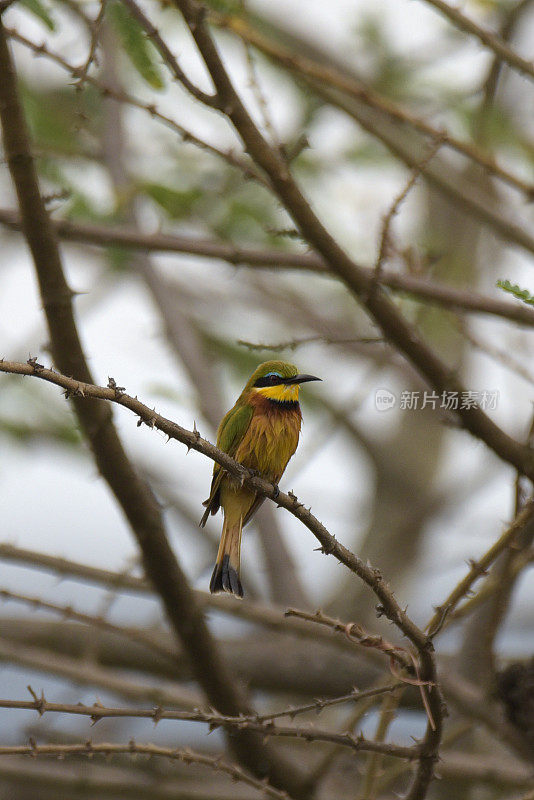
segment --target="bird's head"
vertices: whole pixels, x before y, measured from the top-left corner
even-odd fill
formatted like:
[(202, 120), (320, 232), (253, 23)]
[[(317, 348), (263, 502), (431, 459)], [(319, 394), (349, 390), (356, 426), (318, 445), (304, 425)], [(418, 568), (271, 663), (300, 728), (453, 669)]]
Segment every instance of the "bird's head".
[(311, 381), (321, 380), (320, 378), (307, 374), (300, 374), (296, 366), (287, 362), (272, 360), (259, 365), (250, 378), (244, 392), (256, 392), (269, 399), (279, 402), (298, 402), (300, 384)]

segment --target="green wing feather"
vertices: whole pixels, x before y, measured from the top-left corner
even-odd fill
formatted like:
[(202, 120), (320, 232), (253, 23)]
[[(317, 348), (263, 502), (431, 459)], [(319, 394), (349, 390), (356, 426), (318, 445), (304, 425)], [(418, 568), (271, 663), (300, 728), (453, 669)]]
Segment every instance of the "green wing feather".
[[(238, 448), (250, 424), (254, 411), (253, 406), (248, 404), (241, 404), (233, 407), (224, 417), (219, 426), (217, 437), (217, 447), (231, 456), (235, 456)], [(216, 514), (219, 508), (219, 490), (224, 471), (219, 464), (214, 463), (213, 476), (209, 498), (204, 503), (206, 510), (199, 525), (204, 526), (210, 514)]]

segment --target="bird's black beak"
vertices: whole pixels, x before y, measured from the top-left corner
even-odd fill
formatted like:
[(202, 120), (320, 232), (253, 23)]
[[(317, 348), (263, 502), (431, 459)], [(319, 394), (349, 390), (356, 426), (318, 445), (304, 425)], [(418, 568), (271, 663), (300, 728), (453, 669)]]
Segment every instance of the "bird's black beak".
[(305, 382), (316, 381), (321, 381), (322, 379), (312, 375), (306, 374), (299, 374), (289, 379), (285, 379), (284, 382), (286, 385), (293, 384), (300, 384)]

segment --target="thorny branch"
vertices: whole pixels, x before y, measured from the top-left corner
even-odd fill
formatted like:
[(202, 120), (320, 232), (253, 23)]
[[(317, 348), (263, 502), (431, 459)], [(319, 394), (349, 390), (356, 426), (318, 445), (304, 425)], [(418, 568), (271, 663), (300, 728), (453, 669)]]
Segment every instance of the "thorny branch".
[(35, 710), (41, 716), (47, 713), (59, 713), (89, 717), (93, 725), (103, 718), (124, 718), (149, 719), (156, 724), (163, 720), (176, 720), (205, 723), (213, 730), (219, 728), (249, 729), (260, 733), (265, 737), (297, 738), (307, 742), (326, 742), (349, 748), (355, 751), (379, 753), (411, 761), (418, 757), (418, 746), (409, 747), (392, 744), (377, 743), (367, 739), (362, 735), (354, 735), (348, 732), (338, 733), (318, 728), (310, 724), (303, 726), (283, 726), (275, 723), (274, 719), (280, 716), (293, 716), (303, 711), (318, 710), (336, 703), (362, 699), (393, 691), (398, 687), (393, 685), (347, 696), (330, 701), (318, 701), (300, 709), (291, 709), (272, 715), (230, 717), (198, 710), (188, 711), (168, 710), (158, 706), (151, 709), (116, 708), (103, 706), (98, 703), (92, 705), (51, 703), (28, 687), (35, 700), (29, 701), (0, 699), (0, 708), (16, 708), (24, 710)]
[(236, 781), (242, 782), (256, 789), (267, 797), (271, 797), (277, 800), (287, 800), (288, 796), (286, 792), (278, 790), (264, 781), (257, 780), (236, 765), (227, 762), (218, 757), (214, 757), (195, 752), (189, 749), (175, 749), (159, 746), (149, 743), (138, 743), (132, 739), (127, 744), (99, 743), (94, 743), (89, 740), (80, 744), (49, 744), (39, 745), (31, 738), (29, 745), (5, 746), (0, 746), (0, 756), (18, 755), (41, 756), (53, 756), (62, 757), (80, 755), (84, 755), (91, 758), (99, 754), (106, 756), (111, 756), (117, 754), (140, 754), (165, 758), (180, 761), (185, 764), (199, 764), (226, 774)]
[[(39, 377), (64, 388), (67, 397), (90, 398), (112, 401), (124, 406), (139, 416), (138, 425), (145, 424), (162, 432), (214, 460), (237, 479), (288, 510), (303, 523), (318, 539), (324, 552), (333, 555), (368, 585), (380, 600), (380, 611), (392, 621), (414, 645), (421, 661), (420, 678), (429, 684), (429, 727), (434, 737), (442, 718), (442, 702), (439, 690), (431, 640), (417, 627), (400, 607), (384, 581), (379, 571), (364, 563), (337, 541), (315, 517), (298, 500), (292, 493), (287, 495), (271, 484), (257, 476), (202, 438), (197, 430), (192, 432), (163, 417), (136, 399), (124, 393), (123, 387), (118, 387), (114, 379), (110, 379), (108, 388), (100, 387), (71, 379), (54, 371), (45, 368), (34, 359), (25, 364), (0, 360), (0, 371)], [(435, 758), (426, 752), (424, 744), (417, 756), (426, 767)]]

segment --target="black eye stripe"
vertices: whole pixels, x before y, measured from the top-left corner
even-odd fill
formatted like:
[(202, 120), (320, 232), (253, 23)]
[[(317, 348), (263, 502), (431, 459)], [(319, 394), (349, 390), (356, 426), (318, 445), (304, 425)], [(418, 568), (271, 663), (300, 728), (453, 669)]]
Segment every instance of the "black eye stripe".
[(254, 386), (259, 388), (280, 385), (284, 384), (284, 379), (278, 375), (269, 375), (258, 378), (254, 385)]

